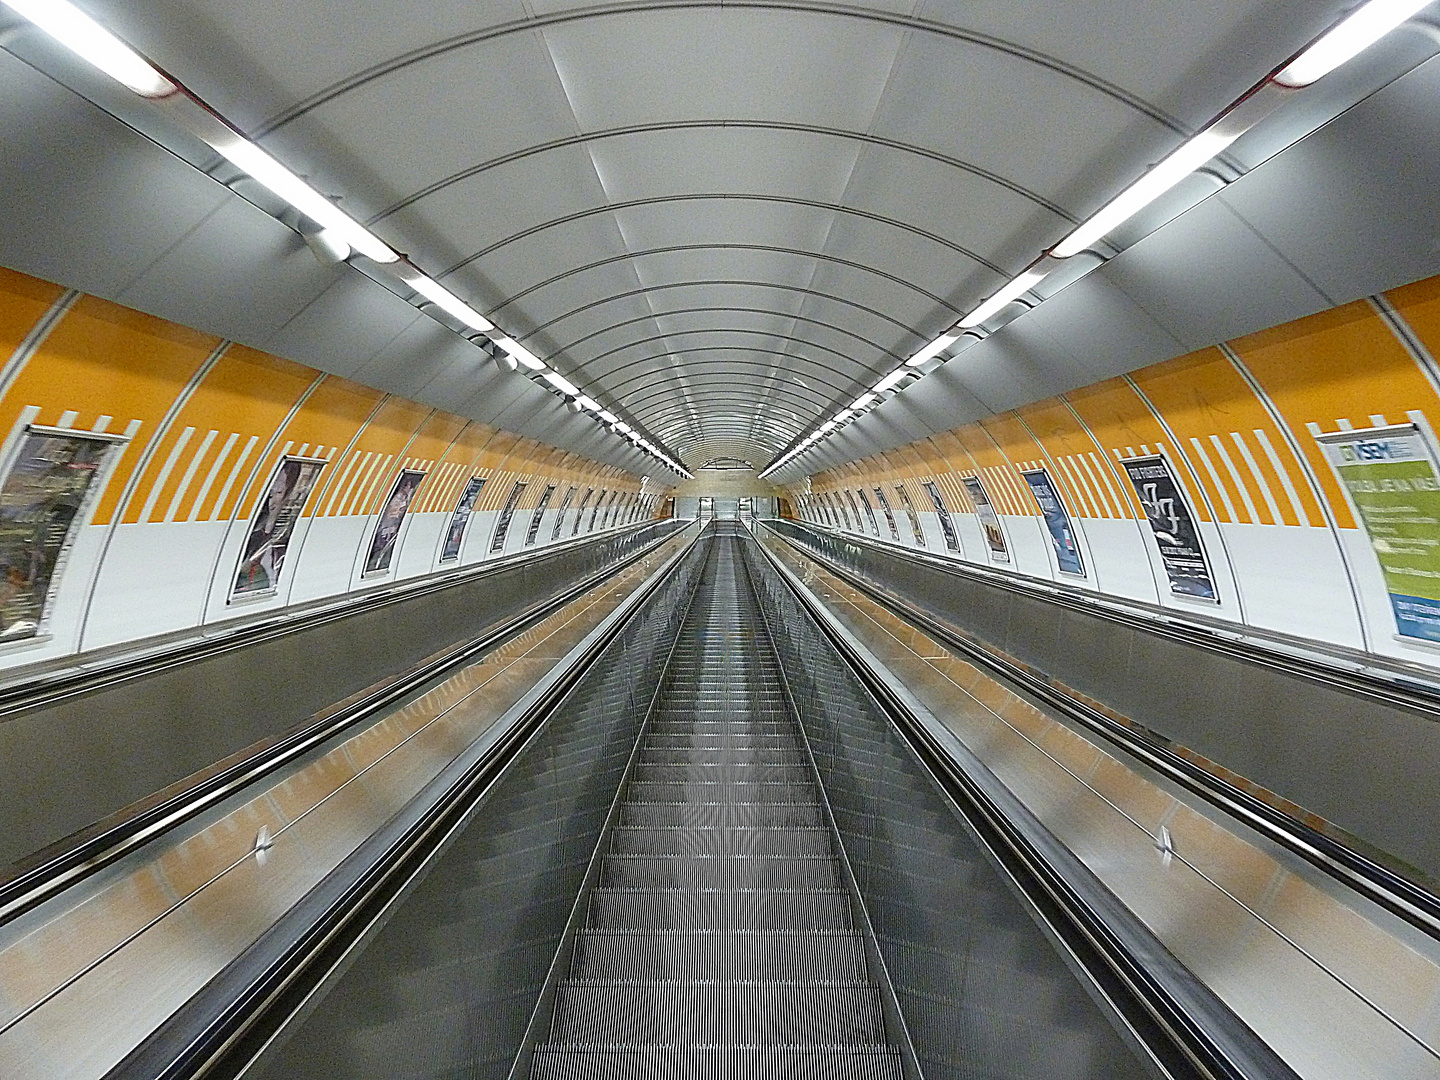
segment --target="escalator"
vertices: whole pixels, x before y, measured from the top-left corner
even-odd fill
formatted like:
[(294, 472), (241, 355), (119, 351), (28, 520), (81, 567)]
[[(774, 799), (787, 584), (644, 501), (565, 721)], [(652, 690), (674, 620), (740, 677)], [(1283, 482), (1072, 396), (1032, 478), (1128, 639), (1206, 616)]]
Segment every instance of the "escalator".
[(1231, 1075), (1156, 1036), (1045, 919), (857, 676), (786, 601), (745, 529), (717, 522), (655, 599), (598, 658), (465, 815), (427, 865), (266, 1034), (215, 1074), (298, 1080), (465, 1078), (576, 1080), (645, 1077), (1069, 1080)]

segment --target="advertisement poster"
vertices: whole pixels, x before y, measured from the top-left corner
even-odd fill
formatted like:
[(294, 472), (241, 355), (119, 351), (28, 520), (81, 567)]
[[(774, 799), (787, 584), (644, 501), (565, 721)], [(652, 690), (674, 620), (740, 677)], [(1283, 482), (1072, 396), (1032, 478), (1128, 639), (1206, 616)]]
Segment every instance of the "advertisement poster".
[(858, 493), (861, 503), (864, 507), (871, 531), (876, 536), (880, 536), (878, 522), (871, 504), (867, 496), (863, 490), (859, 490)]
[(517, 482), (508, 496), (497, 521), (497, 525), (490, 548), (491, 553), (502, 551), (504, 547), (509, 528), (519, 501), (527, 486), (526, 482)]
[(578, 534), (579, 532), (586, 508), (595, 489), (591, 488), (587, 489), (577, 509), (571, 533), (572, 537)]
[(1020, 472), (1041, 510), (1045, 525), (1052, 542), (1052, 546), (1059, 570), (1064, 573), (1085, 577), (1083, 561), (1075, 539), (1072, 524), (1049, 475), (1044, 469)]
[(926, 491), (930, 498), (938, 518), (947, 548), (952, 551), (960, 551), (957, 533), (950, 515), (935, 481), (923, 481), (922, 486)]
[(1218, 596), (1194, 519), (1166, 460), (1158, 455), (1122, 460), (1123, 466), (1136, 492), (1158, 546), (1162, 562), (1174, 594), (1218, 601)]
[(1367, 534), (1384, 579), (1400, 637), (1440, 643), (1440, 472), (1422, 431), (1410, 424), (1383, 428), (1342, 432), (1317, 437)]
[[(846, 528), (856, 532), (863, 532), (863, 527), (859, 510), (853, 494), (849, 489), (842, 489), (849, 506), (849, 512), (846, 516)], [(852, 516), (854, 523), (853, 527), (851, 523)]]
[(301, 512), (326, 462), (322, 460), (287, 456), (280, 459), (265, 491), (257, 505), (235, 575), (230, 600), (273, 595), (277, 589), (288, 547)]
[(901, 539), (895, 517), (881, 486), (876, 486), (874, 490), (878, 503), (886, 519), (890, 534), (897, 543)]
[(525, 538), (525, 546), (532, 546), (536, 542), (544, 515), (555, 490), (555, 485), (547, 485), (532, 513), (532, 517)]
[(402, 470), (382, 508), (363, 568), (362, 575), (377, 574), (388, 570), (391, 565), (403, 523), (411, 501), (425, 476), (424, 471)]
[(997, 514), (979, 478), (974, 476), (966, 476), (961, 478), (975, 506), (978, 519), (992, 558), (998, 561), (1009, 562), (1010, 558), (1003, 531)]
[(567, 491), (559, 507), (554, 523), (551, 536), (551, 542), (556, 541), (560, 538), (566, 513), (577, 490), (576, 486), (570, 486)]
[(896, 490), (908, 517), (917, 546), (923, 547), (927, 546), (925, 537), (920, 519), (916, 511), (906, 488), (900, 484), (896, 484)]
[(485, 478), (471, 477), (467, 482), (457, 503), (446, 531), (439, 562), (453, 561), (459, 558), (468, 523), (479, 495), (485, 484)]
[(121, 440), (54, 429), (30, 428), (21, 438), (17, 454), (0, 489), (0, 554), (4, 577), (0, 584), (0, 641), (14, 641), (38, 635), (58, 580), (64, 556), (87, 499), (104, 469), (109, 451)]

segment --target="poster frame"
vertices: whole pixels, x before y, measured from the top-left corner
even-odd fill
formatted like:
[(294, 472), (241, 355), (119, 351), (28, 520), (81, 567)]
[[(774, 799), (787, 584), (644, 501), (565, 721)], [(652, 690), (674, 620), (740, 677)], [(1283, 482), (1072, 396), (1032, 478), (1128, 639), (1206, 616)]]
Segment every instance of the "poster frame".
[(930, 498), (942, 535), (942, 540), (947, 550), (952, 551), (964, 558), (963, 545), (952, 515), (946, 504), (937, 478), (933, 477), (921, 481), (921, 487)]
[[(369, 541), (365, 548), (366, 553), (361, 565), (361, 579), (365, 580), (387, 576), (394, 570), (395, 559), (398, 555), (404, 534), (410, 522), (411, 506), (428, 474), (425, 470), (401, 468), (397, 474), (384, 501), (379, 505), (374, 526), (370, 530)], [(406, 502), (386, 564), (382, 567), (371, 569), (367, 568), (375, 553), (375, 546), (384, 517), (386, 509), (399, 491), (401, 484), (410, 476), (418, 476)]]
[(504, 548), (508, 540), (510, 526), (519, 508), (519, 504), (530, 484), (529, 479), (516, 479), (497, 516), (495, 526), (487, 551), (488, 555), (503, 554)]
[[(1047, 468), (1042, 467), (1018, 470), (1030, 493), (1040, 510), (1042, 523), (1046, 535), (1049, 540), (1056, 572), (1070, 577), (1087, 580), (1086, 562), (1080, 546), (1075, 520), (1066, 506), (1059, 489)], [(1055, 502), (1068, 530), (1076, 561), (1080, 567), (1079, 571), (1067, 570), (1062, 566), (1056, 548), (1060, 538), (1055, 535), (1050, 519), (1039, 501), (1030, 478), (1037, 475), (1043, 477), (1050, 496)]]
[(881, 484), (875, 484), (873, 488), (878, 504), (885, 516), (886, 522), (893, 542), (901, 544), (901, 539), (897, 521)]
[[(1328, 452), (1331, 445), (1367, 438), (1376, 439), (1388, 436), (1414, 435), (1418, 437), (1432, 471), (1440, 479), (1440, 454), (1437, 450), (1436, 437), (1423, 413), (1411, 410), (1406, 421), (1394, 424), (1318, 433), (1314, 435), (1349, 508), (1353, 519), (1368, 541), (1370, 534), (1363, 515), (1350, 490)], [(1383, 565), (1372, 549), (1371, 556), (1384, 588), (1393, 630), (1391, 639), (1408, 646), (1440, 651), (1440, 640), (1405, 634), (1400, 628), (1399, 619), (1394, 609), (1394, 594), (1390, 590)]]
[[(979, 475), (967, 475), (959, 477), (975, 508), (975, 516), (980, 527), (982, 539), (990, 561), (1014, 565), (1010, 552), (1009, 539), (1004, 530), (1003, 523)], [(987, 529), (986, 515), (980, 512), (983, 505), (988, 510), (989, 516), (994, 519), (993, 527), (1001, 545), (998, 550)], [(977, 487), (982, 498), (977, 499), (974, 494)]]
[[(1121, 473), (1139, 505), (1148, 537), (1161, 562), (1161, 568), (1170, 587), (1168, 593), (1171, 598), (1220, 607), (1222, 603), (1219, 584), (1200, 527), (1200, 519), (1190, 501), (1185, 488), (1180, 480), (1180, 474), (1166, 453), (1156, 452), (1118, 458)], [(1144, 510), (1144, 501), (1127, 466), (1139, 462), (1158, 462), (1163, 466), (1192, 526), (1206, 578), (1214, 595), (1206, 596), (1177, 590), (1170, 566), (1160, 548), (1153, 524)]]
[[(440, 536), (440, 548), (437, 565), (457, 563), (462, 559), (466, 537), (475, 512), (475, 505), (487, 484), (489, 477), (472, 475), (467, 480), (451, 512), (451, 516)], [(465, 515), (462, 522), (455, 554), (446, 556), (447, 542), (463, 507)], [(472, 484), (475, 488), (467, 506), (465, 496), (470, 495)]]
[(330, 460), (309, 455), (294, 455), (281, 453), (258, 491), (254, 508), (246, 522), (235, 564), (230, 573), (226, 605), (243, 604), (269, 599), (278, 595), (283, 574), (285, 560), (283, 554), (280, 574), (270, 588), (242, 593), (237, 591), (239, 573), (246, 560), (245, 552), (253, 534), (260, 506), (267, 497), (277, 477), (288, 462), (319, 465), (314, 481), (301, 504), (294, 520), (286, 545), (287, 554), (304, 513), (304, 508)]
[[(133, 436), (124, 432), (101, 432), (24, 422), (16, 425), (0, 455), (0, 492), (4, 489), (19, 458), (26, 438), (32, 435), (51, 437), (80, 438), (108, 445), (83, 495), (58, 549), (33, 633), (0, 641), (0, 651), (7, 651), (53, 640), (51, 625), (55, 601), (75, 544), (84, 525), (89, 524), (102, 493), (107, 488), (116, 467)], [(117, 507), (118, 514), (124, 507)]]

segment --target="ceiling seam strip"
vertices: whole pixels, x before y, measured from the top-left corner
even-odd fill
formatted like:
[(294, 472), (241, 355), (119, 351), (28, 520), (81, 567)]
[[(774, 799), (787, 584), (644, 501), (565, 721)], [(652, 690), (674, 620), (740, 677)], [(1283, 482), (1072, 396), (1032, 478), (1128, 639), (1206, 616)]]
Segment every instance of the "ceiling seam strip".
[(409, 51), (336, 82), (275, 115), (258, 127), (252, 138), (261, 139), (328, 102), (397, 71), (447, 53), (514, 34), (584, 20), (654, 12), (705, 9), (789, 11), (858, 20), (911, 29), (985, 48), (1046, 68), (1088, 86), (1186, 137), (1194, 132), (1176, 118), (1120, 86), (1055, 57), (995, 36), (932, 20), (896, 12), (823, 3), (803, 3), (796, 0), (646, 0), (636, 3), (619, 3), (533, 16), (459, 35)]
[(1008, 280), (1009, 272), (960, 244), (915, 225), (871, 211), (792, 196), (729, 192), (700, 192), (649, 197), (591, 207), (540, 223), (503, 238), (468, 256), (436, 275), (436, 279), (443, 279), (511, 244), (546, 230), (617, 210), (695, 201), (710, 201), (769, 202), (784, 205), (804, 206), (834, 213), (848, 214), (922, 237), (964, 256)]
[[(781, 334), (769, 331), (738, 327), (718, 327), (673, 331), (650, 338), (634, 340), (589, 358), (585, 364), (595, 363), (629, 349), (674, 337), (685, 337), (708, 333), (741, 334), (766, 337), (803, 344), (851, 361), (865, 370), (873, 370), (849, 355), (803, 337)], [(882, 353), (897, 359), (902, 359), (889, 350), (879, 349)]]
[[(700, 287), (714, 285), (763, 288), (800, 293), (834, 301), (866, 312), (902, 328), (918, 337), (923, 337), (920, 332), (881, 311), (837, 295), (824, 293), (787, 284), (749, 279), (697, 279), (692, 281), (672, 282), (649, 287), (649, 291), (664, 291), (676, 288)], [(648, 290), (638, 289), (600, 298), (563, 313), (536, 327), (521, 339), (541, 333), (557, 323), (608, 303), (630, 298)]]
[[(793, 255), (797, 257), (814, 258), (870, 273), (911, 290), (959, 315), (965, 310), (955, 306), (939, 296), (896, 275), (850, 260), (820, 252), (814, 252), (777, 245), (716, 243), (711, 244), (673, 245), (636, 252), (631, 255), (613, 256), (571, 269), (529, 286), (492, 308), (487, 314), (492, 314), (536, 291), (575, 275), (628, 259), (680, 252), (718, 250), (758, 251)], [(917, 332), (916, 337), (924, 337)]]
[[(770, 309), (726, 306), (709, 306), (705, 307), (672, 309), (665, 311), (663, 317), (669, 318), (684, 315), (726, 312), (737, 314), (754, 314), (786, 318), (790, 317), (789, 313)], [(856, 339), (879, 352), (886, 352), (899, 359), (898, 355), (857, 333), (841, 326), (805, 316), (794, 316), (799, 320), (814, 325), (823, 327)], [(641, 316), (614, 323), (600, 330), (594, 331), (558, 348), (567, 352), (580, 344), (611, 331), (646, 320), (649, 316)]]
[(966, 173), (1006, 189), (1072, 223), (1078, 223), (1078, 217), (1041, 194), (984, 167), (928, 148), (875, 134), (801, 123), (755, 120), (700, 120), (658, 122), (598, 130), (532, 145), (466, 168), (424, 187), (383, 209), (364, 222), (371, 227), (388, 217), (440, 191), (491, 170), (536, 155), (585, 143), (642, 134), (697, 130), (728, 129), (796, 132), (856, 141), (921, 157)]

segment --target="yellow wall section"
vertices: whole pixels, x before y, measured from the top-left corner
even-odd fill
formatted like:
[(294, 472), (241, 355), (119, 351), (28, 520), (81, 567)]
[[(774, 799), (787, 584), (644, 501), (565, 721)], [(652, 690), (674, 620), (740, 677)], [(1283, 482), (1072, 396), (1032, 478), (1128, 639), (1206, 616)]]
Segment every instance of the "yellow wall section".
[(134, 436), (124, 451), (91, 519), (96, 524), (109, 524), (125, 486), (171, 404), (219, 345), (220, 340), (90, 297), (83, 297), (70, 309), (15, 378), (0, 404), (0, 425), (8, 433), (27, 407), (39, 407), (33, 422), (55, 426), (73, 412), (72, 426), (88, 430), (103, 422), (105, 431), (122, 432), (138, 421)]
[(314, 370), (240, 346), (231, 346), (206, 374), (169, 426), (154, 453), (122, 516), (125, 522), (221, 520), (221, 502), (232, 507), (268, 440), (300, 398), (317, 380)]
[(1220, 349), (1208, 349), (1136, 372), (1134, 381), (1167, 422), (1206, 489), (1221, 520), (1255, 524), (1311, 525), (1323, 528), (1324, 520), (1306, 477), (1284, 437), (1256, 395)]
[[(0, 268), (0, 342), (8, 383), (0, 408), (0, 431), (12, 432), (20, 420), (115, 433), (134, 430), (90, 521), (111, 524), (123, 494), (130, 489), (122, 521), (189, 523), (246, 518), (280, 457), (288, 452), (329, 459), (305, 512), (335, 515), (374, 512), (405, 461), (432, 471), (416, 505), (449, 510), (467, 478), (505, 460), (510, 470), (532, 474), (543, 467), (577, 476), (597, 473), (598, 463), (333, 376), (86, 295), (75, 299), (24, 363), (16, 351), (66, 295), (62, 287)], [(160, 424), (175, 410), (163, 433)]]

